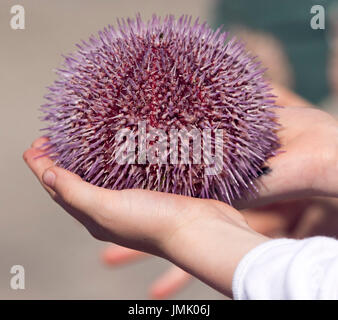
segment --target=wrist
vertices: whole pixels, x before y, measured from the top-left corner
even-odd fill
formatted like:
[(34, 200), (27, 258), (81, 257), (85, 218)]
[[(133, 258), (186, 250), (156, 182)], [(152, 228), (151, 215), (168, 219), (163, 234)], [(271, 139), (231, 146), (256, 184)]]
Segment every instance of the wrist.
[(232, 296), (232, 279), (238, 264), (241, 260), (250, 250), (263, 243), (271, 239), (255, 232), (248, 227), (232, 224), (227, 219), (219, 218), (204, 218), (195, 221), (176, 232), (166, 244), (164, 248), (164, 253), (166, 258), (209, 285), (228, 296)]

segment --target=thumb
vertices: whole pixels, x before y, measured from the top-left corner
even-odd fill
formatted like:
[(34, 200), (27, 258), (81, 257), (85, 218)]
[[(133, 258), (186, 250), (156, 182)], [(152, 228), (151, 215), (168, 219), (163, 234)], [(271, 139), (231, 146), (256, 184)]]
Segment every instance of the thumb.
[(42, 178), (43, 182), (55, 192), (55, 196), (68, 206), (84, 213), (94, 218), (103, 213), (103, 205), (108, 202), (112, 201), (115, 194), (111, 191), (97, 187), (89, 183), (84, 181), (77, 175), (59, 167), (54, 166), (47, 169), (43, 174)]

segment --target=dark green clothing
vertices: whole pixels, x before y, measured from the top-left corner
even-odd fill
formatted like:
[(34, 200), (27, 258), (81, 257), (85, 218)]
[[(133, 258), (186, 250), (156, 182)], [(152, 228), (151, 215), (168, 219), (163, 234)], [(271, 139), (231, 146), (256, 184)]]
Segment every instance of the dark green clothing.
[[(270, 33), (276, 37), (284, 47), (285, 52), (293, 69), (295, 80), (295, 91), (314, 103), (317, 103), (328, 96), (329, 92), (327, 75), (328, 51), (329, 24), (327, 18), (330, 8), (338, 0), (218, 0), (216, 15), (216, 26), (223, 24), (227, 30), (233, 26), (240, 25), (245, 26), (253, 30), (260, 30)], [(315, 15), (310, 12), (312, 6), (320, 4), (325, 8), (326, 17), (324, 30), (313, 30), (310, 24), (311, 18)]]

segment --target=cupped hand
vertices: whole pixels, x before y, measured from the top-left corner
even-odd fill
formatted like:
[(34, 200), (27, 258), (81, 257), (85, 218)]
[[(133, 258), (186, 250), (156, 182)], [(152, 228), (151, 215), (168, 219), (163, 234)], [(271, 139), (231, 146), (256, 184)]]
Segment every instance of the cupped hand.
[[(54, 165), (52, 160), (43, 155), (44, 151), (39, 148), (48, 140), (39, 137), (24, 154), (24, 159), (39, 181), (53, 199), (75, 218), (82, 223), (95, 238), (152, 253), (158, 253), (159, 247), (178, 229), (190, 224), (195, 220), (212, 219), (218, 219), (224, 209), (229, 211), (228, 217), (240, 225), (246, 225), (243, 217), (229, 206), (217, 201), (197, 199), (189, 197), (138, 189), (133, 189), (117, 191), (98, 187), (84, 181), (77, 175)], [(208, 214), (204, 214), (207, 209)]]
[[(40, 148), (46, 140), (42, 138), (34, 142), (31, 148), (24, 153), (24, 158), (42, 185), (56, 202), (62, 206), (67, 212), (83, 224), (94, 237), (100, 240), (112, 242), (119, 245), (164, 257), (225, 294), (231, 295), (231, 285), (232, 277), (236, 267), (240, 260), (249, 250), (268, 239), (252, 230), (247, 224), (244, 218), (238, 211), (226, 204), (215, 200), (198, 199), (189, 197), (146, 190), (134, 189), (118, 191), (97, 187), (84, 181), (78, 176), (53, 164)], [(218, 253), (221, 246), (225, 254), (220, 258)]]

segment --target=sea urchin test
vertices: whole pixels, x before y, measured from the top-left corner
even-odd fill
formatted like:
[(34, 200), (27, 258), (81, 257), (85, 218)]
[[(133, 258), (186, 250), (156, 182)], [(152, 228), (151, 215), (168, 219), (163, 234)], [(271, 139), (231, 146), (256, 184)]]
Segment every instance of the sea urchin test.
[(274, 97), (259, 65), (245, 50), (243, 44), (219, 29), (214, 31), (208, 26), (185, 16), (177, 20), (171, 15), (162, 20), (155, 16), (146, 23), (139, 16), (134, 20), (118, 21), (118, 28), (109, 26), (86, 42), (82, 41), (75, 53), (66, 56), (63, 67), (57, 70), (58, 80), (50, 87), (46, 97), (47, 103), (41, 107), (49, 127), (44, 129), (49, 140), (46, 144), (47, 153), (58, 165), (79, 175), (86, 181), (101, 187), (118, 190), (133, 188), (139, 188), (203, 198), (211, 198), (229, 202), (256, 193), (255, 180), (261, 175), (265, 162), (276, 153), (279, 145), (276, 133), (278, 126), (274, 112)]

